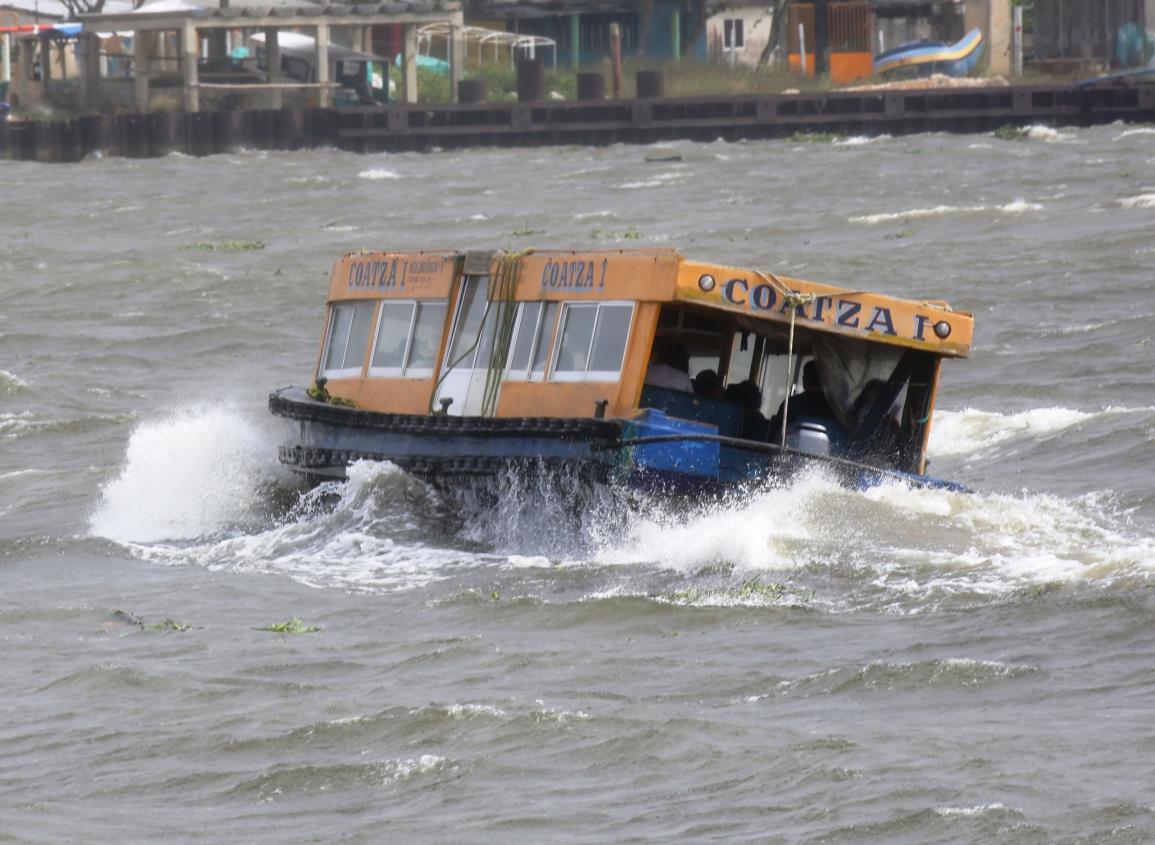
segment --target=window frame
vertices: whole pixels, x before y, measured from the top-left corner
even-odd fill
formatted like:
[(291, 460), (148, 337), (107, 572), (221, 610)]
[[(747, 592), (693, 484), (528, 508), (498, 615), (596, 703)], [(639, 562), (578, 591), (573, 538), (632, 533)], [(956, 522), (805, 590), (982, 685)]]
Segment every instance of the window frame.
[[(547, 377), (550, 382), (616, 382), (620, 380), (637, 310), (635, 301), (610, 300), (602, 301), (577, 300), (563, 302), (558, 314), (553, 348)], [(616, 371), (590, 371), (589, 367), (602, 318), (602, 308), (627, 305), (630, 309), (630, 316), (622, 349), (621, 361)], [(589, 346), (586, 352), (585, 365), (582, 370), (557, 371), (557, 360), (561, 350), (568, 313), (571, 307), (592, 306), (596, 308), (594, 321), (591, 331)]]
[[(527, 300), (518, 303), (518, 310), (512, 336), (506, 368), (505, 378), (512, 381), (537, 382), (545, 381), (552, 370), (553, 344), (556, 339), (556, 332), (563, 309), (559, 307), (555, 311), (551, 325), (546, 326), (546, 316), (550, 305), (561, 305), (555, 300)], [(525, 367), (513, 368), (513, 361), (521, 331), (529, 306), (538, 306), (529, 348), (529, 355)], [(544, 361), (541, 371), (535, 371), (534, 366), (542, 342), (546, 344)]]
[(736, 52), (743, 51), (745, 47), (744, 30), (744, 19), (740, 17), (724, 18), (723, 27), (723, 50), (729, 52)]
[[(444, 304), (448, 313), (448, 300), (434, 299), (384, 299), (378, 311), (367, 373), (370, 377), (428, 379), (433, 377), (436, 367), (437, 355), (431, 366), (414, 367), (410, 364), (415, 336), (415, 332), (423, 306)], [(374, 367), (372, 362), (380, 336), (386, 309), (390, 305), (412, 305), (405, 341), (401, 366)], [(438, 349), (440, 349), (441, 336), (444, 332), (444, 314), (442, 320), (441, 333), (438, 337)]]
[[(345, 341), (345, 347), (342, 353), (342, 364), (348, 355), (349, 343), (353, 335), (352, 328), (358, 306), (367, 305), (372, 309), (373, 315), (372, 320), (376, 319), (378, 302), (374, 300), (343, 300), (329, 304), (329, 319), (326, 329), (325, 342), (318, 369), (320, 377), (331, 379), (361, 377), (365, 369), (365, 356), (366, 350), (363, 351), (357, 367), (343, 367), (335, 369), (326, 369), (325, 365), (328, 358), (333, 338), (334, 320), (338, 309), (344, 306), (349, 306), (354, 310), (351, 318), (349, 335)], [(369, 335), (370, 339), (375, 337), (371, 329)]]

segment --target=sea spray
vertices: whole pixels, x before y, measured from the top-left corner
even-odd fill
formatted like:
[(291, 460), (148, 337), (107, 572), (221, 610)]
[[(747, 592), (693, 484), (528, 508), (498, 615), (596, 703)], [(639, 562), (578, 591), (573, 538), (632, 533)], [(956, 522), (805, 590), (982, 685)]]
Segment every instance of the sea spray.
[(120, 474), (103, 486), (101, 500), (90, 520), (91, 533), (119, 542), (149, 543), (164, 540), (189, 540), (229, 531), (259, 515), (263, 489), (278, 473), (273, 451), (256, 426), (234, 410), (221, 407), (195, 407), (141, 423), (131, 435)]

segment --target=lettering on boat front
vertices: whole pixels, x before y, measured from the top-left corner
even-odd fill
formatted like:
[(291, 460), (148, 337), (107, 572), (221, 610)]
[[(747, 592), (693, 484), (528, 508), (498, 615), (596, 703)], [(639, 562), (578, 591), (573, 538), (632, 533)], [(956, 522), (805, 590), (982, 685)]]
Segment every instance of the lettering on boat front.
[(596, 261), (576, 259), (569, 261), (559, 261), (551, 258), (547, 261), (542, 270), (540, 285), (541, 290), (587, 290), (604, 289), (608, 265), (608, 259), (603, 258), (599, 266)]
[[(861, 302), (829, 295), (818, 295), (808, 302), (794, 307), (797, 318), (894, 337), (900, 335), (892, 308), (875, 305), (865, 308)], [(720, 292), (726, 302), (752, 311), (773, 312), (779, 314), (788, 314), (791, 307), (785, 300), (779, 304), (780, 295), (773, 285), (763, 282), (753, 283), (741, 278), (731, 278), (721, 286)], [(934, 316), (915, 313), (910, 319), (911, 325), (907, 328), (905, 319), (900, 320), (903, 336), (919, 341), (934, 340), (927, 335), (934, 325)]]
[(416, 292), (428, 287), (443, 277), (450, 260), (443, 256), (423, 255), (410, 257), (379, 257), (367, 256), (363, 259), (352, 259), (348, 265), (346, 283), (349, 290), (375, 291), (402, 290)]

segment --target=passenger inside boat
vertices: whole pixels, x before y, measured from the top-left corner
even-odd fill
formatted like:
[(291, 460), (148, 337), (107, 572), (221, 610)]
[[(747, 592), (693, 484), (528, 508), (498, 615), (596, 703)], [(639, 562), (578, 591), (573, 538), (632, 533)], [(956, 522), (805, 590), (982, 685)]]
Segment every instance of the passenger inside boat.
[(783, 414), (786, 414), (785, 422), (788, 427), (802, 418), (828, 421), (833, 424), (837, 424), (837, 419), (827, 400), (821, 384), (817, 362), (811, 358), (802, 368), (802, 392), (791, 397), (789, 404), (784, 399), (771, 419), (770, 430), (772, 436), (778, 433), (783, 423)]
[(689, 362), (685, 349), (679, 346), (668, 337), (659, 337), (656, 341), (651, 356), (651, 361), (645, 376), (645, 384), (687, 392), (693, 391), (693, 385), (688, 371)]
[[(693, 390), (671, 388), (646, 379), (638, 407), (661, 409), (670, 416), (714, 424), (720, 436), (777, 444), (784, 438), (789, 449), (850, 459), (910, 472), (918, 470), (938, 362), (933, 354), (796, 327), (793, 349), (789, 349), (786, 329), (736, 315), (731, 317), (680, 303), (663, 307), (651, 360), (660, 363), (663, 349), (680, 348), (687, 353)], [(790, 392), (784, 433), (782, 427), (784, 401)]]

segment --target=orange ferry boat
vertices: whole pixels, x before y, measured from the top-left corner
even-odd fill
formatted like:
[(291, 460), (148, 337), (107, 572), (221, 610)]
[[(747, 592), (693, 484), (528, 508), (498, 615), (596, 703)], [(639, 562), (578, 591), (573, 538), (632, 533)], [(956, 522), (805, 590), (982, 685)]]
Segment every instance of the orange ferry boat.
[(719, 489), (793, 471), (816, 462), (829, 467), (848, 483), (862, 487), (892, 476), (920, 485), (964, 487), (925, 476), (927, 443), (942, 360), (969, 354), (974, 318), (939, 301), (913, 301), (719, 264), (689, 260), (673, 250), (650, 250), (483, 252), (354, 252), (339, 259), (332, 270), (320, 351), (310, 387), (285, 388), (270, 395), (270, 412), (291, 422), (292, 437), (280, 448), (280, 461), (310, 478), (341, 478), (352, 460), (389, 461), (440, 484), (532, 466), (574, 466), (594, 479), (668, 490)]

